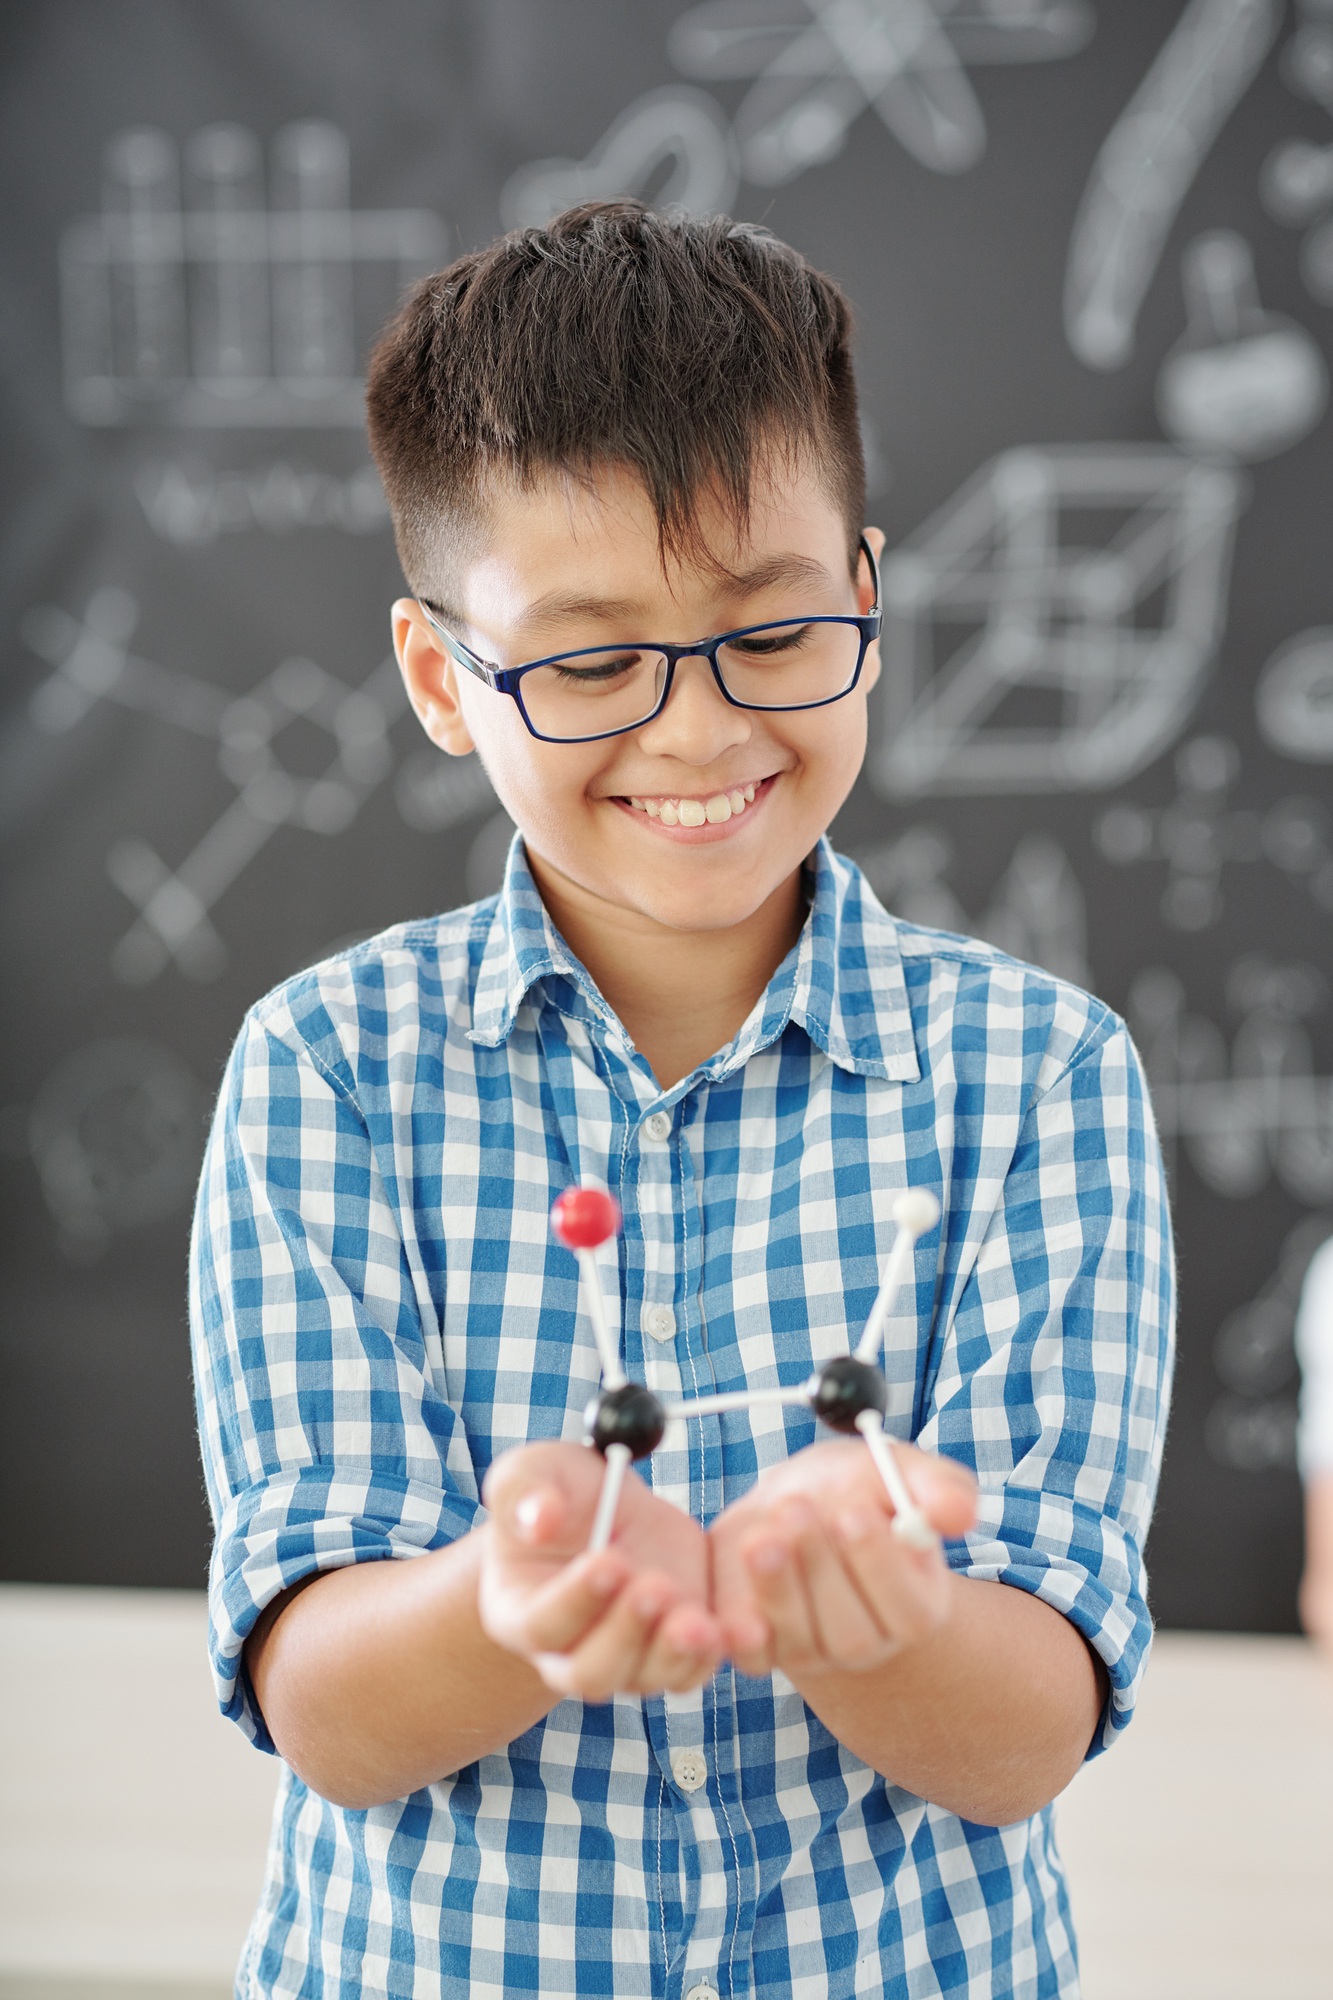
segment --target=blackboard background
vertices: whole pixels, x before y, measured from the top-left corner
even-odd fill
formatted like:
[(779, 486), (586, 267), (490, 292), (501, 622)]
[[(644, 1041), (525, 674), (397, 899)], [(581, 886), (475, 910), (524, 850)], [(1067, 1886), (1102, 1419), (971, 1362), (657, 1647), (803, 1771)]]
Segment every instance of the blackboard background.
[[(148, 707), (99, 698), (74, 725), (53, 731), (41, 705), (61, 624), (108, 585), (136, 600), (133, 654), (240, 698), (297, 655), (354, 689), (382, 662), (398, 572), (385, 525), (230, 525), (190, 542), (160, 532), (145, 505), (174, 466), (206, 493), (280, 463), (365, 497), (365, 448), (355, 428), (81, 423), (64, 396), (57, 243), (74, 220), (98, 210), (105, 146), (126, 127), (155, 126), (181, 144), (215, 120), (243, 123), (265, 144), (293, 119), (329, 119), (348, 136), (353, 209), (432, 211), (454, 254), (500, 228), (502, 189), (529, 161), (584, 156), (640, 94), (680, 82), (667, 50), (681, 0), (398, 0), (211, 0), (11, 0), (0, 18), (0, 276), (5, 376), (0, 630), (6, 659), (0, 763), (7, 1030), (0, 1051), (4, 1394), (0, 1407), (0, 1568), (10, 1580), (200, 1585), (208, 1539), (190, 1404), (184, 1294), (189, 1199), (209, 1101), (245, 1005), (332, 944), (489, 887), (503, 832), (482, 788), (458, 796), (449, 826), (405, 715), (390, 722), (390, 757), (343, 833), (282, 825), (209, 912), (227, 960), (204, 979), (171, 964), (134, 985), (112, 967), (135, 912), (107, 863), (138, 840), (174, 869), (237, 797), (213, 740)], [(1333, 351), (1333, 316), (1301, 283), (1298, 232), (1277, 226), (1259, 201), (1260, 167), (1283, 138), (1333, 139), (1328, 113), (1285, 81), (1282, 48), (1319, 10), (1295, 13), (1196, 175), (1145, 298), (1129, 365), (1094, 373), (1068, 347), (1060, 311), (1071, 228), (1097, 151), (1180, 13), (1173, 0), (1097, 0), (1094, 38), (1064, 60), (972, 69), (988, 135), (984, 158), (964, 174), (930, 172), (867, 110), (836, 156), (773, 188), (740, 183), (733, 211), (765, 222), (841, 279), (857, 302), (863, 404), (873, 444), (872, 516), (898, 544), (995, 454), (1020, 444), (1163, 440), (1153, 398), (1158, 367), (1184, 326), (1179, 251), (1202, 230), (1238, 230), (1253, 248), (1262, 297)], [(1146, 968), (1174, 974), (1189, 1009), (1229, 1040), (1266, 978), (1311, 1051), (1286, 1058), (1298, 1092), (1327, 1105), (1329, 904), (1313, 873), (1252, 855), (1222, 868), (1220, 915), (1190, 931), (1163, 918), (1164, 860), (1109, 861), (1097, 834), (1109, 806), (1166, 807), (1177, 795), (1180, 744), (1219, 735), (1240, 752), (1226, 807), (1259, 816), (1298, 796), (1311, 826), (1329, 798), (1328, 765), (1279, 755), (1255, 727), (1255, 682), (1281, 641), (1333, 619), (1328, 540), (1333, 463), (1326, 417), (1297, 445), (1257, 467), (1238, 528), (1224, 641), (1185, 729), (1117, 790), (888, 798), (863, 779), (834, 833), (892, 874), (902, 835), (931, 828), (948, 894), (978, 927), (994, 910), (1016, 847), (1036, 830), (1058, 844), (1086, 913), (1089, 983), (1122, 1009)], [(1288, 1631), (1300, 1558), (1299, 1491), (1291, 1460), (1291, 1295), (1332, 1191), (1264, 1164), (1245, 1196), (1220, 1194), (1172, 1144), (1181, 1269), (1181, 1368), (1151, 1565), (1156, 1616), (1167, 1625)], [(152, 1070), (148, 1101), (110, 1085), (79, 1129), (114, 1173), (149, 1167), (137, 1218), (102, 1188), (71, 1208), (53, 1129), (78, 1082), (111, 1061)], [(281, 747), (297, 774), (328, 763), (329, 738), (299, 721)], [(1258, 1362), (1233, 1315), (1267, 1298)], [(704, 84), (727, 117), (746, 86)]]

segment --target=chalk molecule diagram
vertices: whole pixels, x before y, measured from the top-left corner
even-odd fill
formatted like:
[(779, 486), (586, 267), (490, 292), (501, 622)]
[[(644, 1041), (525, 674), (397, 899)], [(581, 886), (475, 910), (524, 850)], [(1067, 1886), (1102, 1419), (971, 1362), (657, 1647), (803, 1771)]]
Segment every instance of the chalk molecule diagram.
[[(110, 878), (137, 909), (138, 917), (112, 950), (112, 971), (127, 985), (148, 983), (174, 962), (189, 979), (214, 979), (227, 964), (227, 949), (210, 916), (214, 906), (282, 825), (331, 836), (344, 831), (395, 763), (388, 732), (407, 704), (392, 657), (380, 664), (360, 687), (348, 687), (311, 660), (285, 660), (257, 687), (241, 697), (185, 672), (159, 666), (129, 650), (139, 611), (132, 594), (114, 585), (93, 592), (82, 620), (56, 606), (36, 606), (23, 620), (24, 640), (53, 670), (33, 691), (28, 709), (37, 728), (53, 736), (73, 729), (98, 702), (109, 701), (153, 716), (214, 744), (219, 768), (236, 795), (179, 866), (172, 868), (137, 834), (115, 841), (105, 859)], [(327, 768), (316, 777), (299, 777), (284, 768), (277, 745), (284, 729), (299, 718), (327, 736), (331, 753)]]
[(1333, 835), (1327, 810), (1316, 800), (1298, 795), (1282, 799), (1263, 812), (1231, 804), (1229, 794), (1242, 765), (1238, 748), (1224, 738), (1202, 734), (1184, 743), (1175, 757), (1176, 798), (1159, 808), (1120, 802), (1108, 808), (1094, 827), (1094, 841), (1105, 859), (1119, 866), (1165, 863), (1166, 877), (1159, 904), (1163, 920), (1176, 931), (1197, 932), (1219, 923), (1223, 913), (1223, 887), (1226, 870), (1245, 864), (1265, 862), (1306, 887), (1318, 908), (1333, 913)]
[(299, 120), (274, 136), (266, 175), (260, 140), (244, 126), (222, 123), (198, 129), (185, 145), (183, 194), (180, 151), (170, 134), (150, 126), (116, 133), (105, 152), (101, 213), (75, 220), (59, 245), (66, 400), (73, 416), (88, 425), (161, 424), (194, 427), (361, 427), (364, 415), (359, 353), (408, 283), (443, 264), (449, 238), (440, 220), (427, 210), (356, 211), (349, 204), (349, 147), (343, 131), (325, 120)]
[(551, 1212), (551, 1231), (578, 1261), (580, 1300), (592, 1329), (600, 1363), (601, 1386), (584, 1411), (587, 1441), (603, 1456), (605, 1470), (589, 1541), (590, 1552), (604, 1549), (611, 1539), (625, 1475), (631, 1463), (649, 1456), (661, 1442), (669, 1422), (772, 1403), (805, 1406), (830, 1429), (865, 1440), (893, 1508), (893, 1532), (911, 1548), (935, 1548), (939, 1538), (909, 1492), (886, 1428), (887, 1384), (877, 1362), (888, 1317), (909, 1271), (916, 1241), (938, 1223), (941, 1206), (928, 1189), (910, 1188), (898, 1195), (892, 1210), (896, 1231), (869, 1317), (854, 1350), (824, 1363), (806, 1382), (797, 1385), (715, 1393), (666, 1404), (645, 1385), (629, 1380), (608, 1324), (596, 1251), (619, 1233), (622, 1217), (617, 1200), (600, 1187), (574, 1186), (557, 1197)]

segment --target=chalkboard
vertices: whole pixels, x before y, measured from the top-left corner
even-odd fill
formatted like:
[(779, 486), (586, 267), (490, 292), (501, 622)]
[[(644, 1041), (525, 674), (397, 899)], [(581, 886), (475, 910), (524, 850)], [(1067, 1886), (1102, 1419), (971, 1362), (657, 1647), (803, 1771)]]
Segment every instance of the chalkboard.
[(763, 221), (841, 279), (856, 301), (872, 509), (887, 533), (885, 666), (867, 768), (834, 833), (899, 913), (980, 934), (1090, 986), (1131, 1018), (1151, 1074), (1180, 1226), (1182, 1360), (1152, 1560), (1154, 1610), (1167, 1625), (1290, 1629), (1299, 1552), (1292, 1313), (1305, 1262), (1332, 1225), (1333, 650), (1328, 365), (1333, 339), (1333, 4), (1176, 0), (637, 0), (282, 0), (44, 0), (3, 10), (4, 559), (0, 624), (8, 656), (0, 764), (7, 983), (0, 1091), (5, 1379), (0, 1426), (4, 1574), (16, 1579), (198, 1585), (208, 1545), (189, 1403), (184, 1301), (187, 1216), (211, 1096), (245, 1005), (329, 946), (493, 888), (509, 829), (479, 771), (436, 758), (407, 714), (388, 652), (386, 609), (399, 584), (384, 504), (360, 434), (360, 373), (371, 334), (414, 274), (579, 197), (619, 192)]

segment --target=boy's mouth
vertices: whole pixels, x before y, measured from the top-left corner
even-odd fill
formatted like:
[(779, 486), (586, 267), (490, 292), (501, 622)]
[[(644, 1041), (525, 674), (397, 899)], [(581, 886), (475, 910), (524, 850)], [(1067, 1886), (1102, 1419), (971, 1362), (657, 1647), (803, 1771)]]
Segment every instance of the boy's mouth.
[(674, 795), (632, 795), (619, 797), (616, 802), (636, 814), (644, 815), (666, 828), (689, 828), (720, 827), (742, 816), (767, 794), (775, 779), (771, 776), (704, 796)]

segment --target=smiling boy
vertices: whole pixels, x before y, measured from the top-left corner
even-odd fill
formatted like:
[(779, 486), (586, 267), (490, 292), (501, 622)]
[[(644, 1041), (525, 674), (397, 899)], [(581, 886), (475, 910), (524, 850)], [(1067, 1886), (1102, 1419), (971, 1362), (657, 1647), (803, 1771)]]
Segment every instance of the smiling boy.
[[(1089, 996), (979, 944), (896, 922), (823, 836), (859, 773), (878, 658), (878, 531), (867, 531), (846, 303), (833, 284), (759, 229), (665, 218), (620, 203), (591, 205), (465, 258), (414, 292), (373, 359), (370, 428), (413, 596), (394, 605), (394, 641), (414, 710), (442, 754), (478, 755), (519, 831), (499, 898), (389, 932), (289, 982), (252, 1011), (227, 1071), (199, 1197), (191, 1286), (203, 1437), (215, 1519), (214, 1658), (224, 1710), (286, 1763), (263, 1900), (239, 1976), (241, 1995), (956, 1995), (1073, 1996), (1078, 1974), (1049, 1801), (1129, 1720), (1149, 1641), (1141, 1552), (1161, 1453), (1174, 1303), (1163, 1179), (1139, 1067), (1121, 1022)], [(862, 1445), (816, 1440), (808, 1413), (767, 1407), (692, 1421), (629, 1478), (612, 1547), (585, 1554), (601, 1463), (577, 1441), (598, 1363), (569, 1258), (546, 1229), (555, 1194), (591, 1179), (619, 1194), (627, 1226), (602, 1280), (627, 1372), (665, 1396), (800, 1382), (861, 1330), (905, 1186), (929, 1187), (944, 1209), (888, 1328), (889, 1430), (942, 1547), (907, 1549)]]

